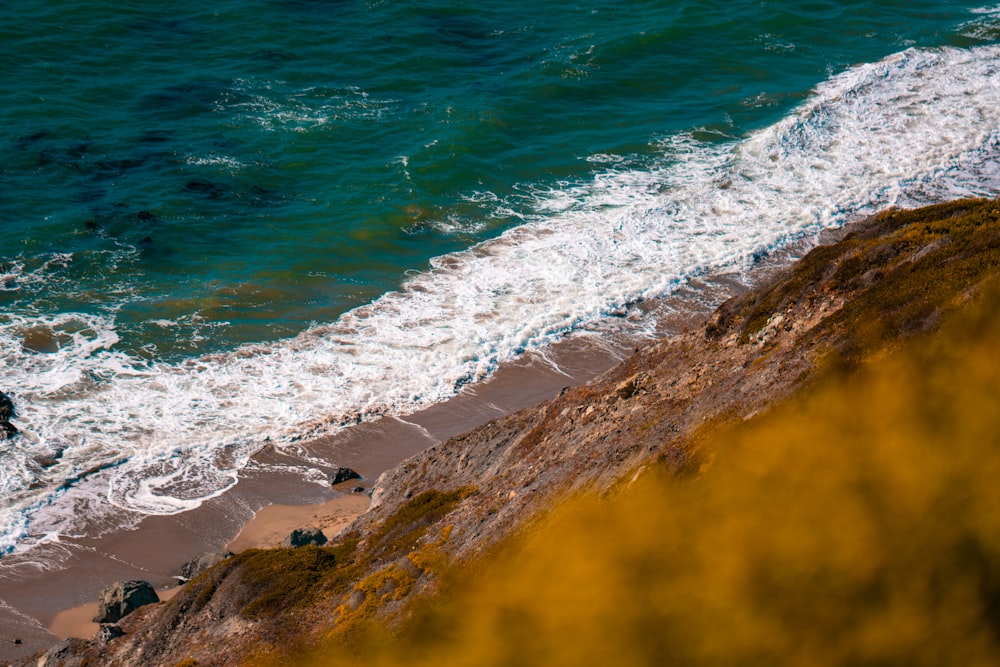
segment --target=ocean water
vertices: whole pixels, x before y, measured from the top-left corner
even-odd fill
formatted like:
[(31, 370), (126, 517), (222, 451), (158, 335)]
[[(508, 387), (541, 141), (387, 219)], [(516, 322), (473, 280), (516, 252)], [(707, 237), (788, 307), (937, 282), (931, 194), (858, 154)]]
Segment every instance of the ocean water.
[(1000, 195), (1000, 6), (980, 2), (608, 1), (504, 2), (286, 0), (150, 3), (10, 0), (0, 10), (0, 334), (0, 388), (15, 404), (18, 435), (0, 443), (0, 554), (29, 553), (33, 546), (78, 534), (97, 517), (180, 513), (231, 487), (251, 455), (267, 442), (279, 448), (383, 414), (402, 414), (450, 397), (466, 384), (488, 378), (499, 364), (568, 336), (595, 334), (624, 321), (639, 330), (648, 325), (638, 304), (665, 295), (708, 273), (745, 271), (768, 252), (888, 206), (913, 206), (961, 196)]

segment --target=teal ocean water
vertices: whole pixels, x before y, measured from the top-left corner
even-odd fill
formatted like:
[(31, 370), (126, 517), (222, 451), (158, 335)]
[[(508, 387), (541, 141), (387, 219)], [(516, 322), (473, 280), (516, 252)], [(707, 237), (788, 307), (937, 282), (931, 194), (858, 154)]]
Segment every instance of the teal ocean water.
[(524, 352), (628, 318), (644, 326), (637, 302), (666, 295), (706, 272), (744, 271), (765, 253), (879, 209), (1000, 192), (1000, 7), (979, 2), (813, 1), (724, 2), (683, 0), (510, 2), (283, 0), (151, 3), (10, 0), (0, 10), (0, 389), (15, 403), (17, 435), (0, 443), (0, 554), (80, 532), (82, 517), (181, 512), (230, 487), (253, 452), (267, 442), (279, 447), (380, 414), (400, 414), (446, 398)]

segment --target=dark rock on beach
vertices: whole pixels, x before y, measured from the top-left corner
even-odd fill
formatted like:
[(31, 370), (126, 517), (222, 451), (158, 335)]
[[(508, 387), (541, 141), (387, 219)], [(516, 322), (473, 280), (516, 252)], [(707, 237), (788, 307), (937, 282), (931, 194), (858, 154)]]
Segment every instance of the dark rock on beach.
[(207, 552), (200, 555), (182, 565), (180, 571), (180, 577), (186, 581), (192, 579), (201, 573), (228, 558), (232, 556), (232, 552)]
[(343, 467), (335, 467), (330, 474), (330, 485), (336, 485), (354, 479), (362, 479), (362, 476), (351, 468)]
[(322, 546), (327, 543), (327, 538), (320, 529), (310, 528), (295, 529), (280, 545), (285, 548), (294, 548), (311, 545)]
[(115, 623), (142, 606), (159, 602), (159, 598), (151, 584), (145, 581), (136, 580), (124, 582), (118, 582), (103, 590), (99, 599), (98, 614), (93, 618), (94, 622), (104, 624)]

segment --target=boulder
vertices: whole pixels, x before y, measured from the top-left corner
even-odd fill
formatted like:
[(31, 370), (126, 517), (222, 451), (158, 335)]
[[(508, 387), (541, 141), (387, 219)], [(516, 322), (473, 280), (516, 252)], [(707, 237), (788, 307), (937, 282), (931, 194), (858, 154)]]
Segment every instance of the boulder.
[(180, 571), (180, 577), (186, 581), (192, 579), (201, 573), (228, 558), (232, 556), (232, 552), (208, 552), (201, 554), (182, 565)]
[(0, 420), (6, 421), (15, 416), (14, 406), (12, 400), (7, 395), (0, 391)]
[(101, 624), (95, 638), (97, 642), (103, 644), (108, 642), (125, 634), (121, 627), (116, 624)]
[(311, 545), (322, 546), (327, 543), (327, 538), (320, 529), (310, 527), (310, 528), (295, 529), (281, 544), (282, 547), (289, 548), (293, 548)]
[(233, 551), (208, 551), (193, 558), (181, 566), (181, 578), (187, 581), (193, 579), (206, 570), (220, 563), (233, 555)]
[(330, 485), (336, 485), (349, 480), (356, 479), (362, 479), (361, 475), (352, 469), (345, 467), (335, 467), (330, 474)]
[(137, 581), (118, 582), (103, 590), (99, 599), (98, 615), (94, 617), (93, 622), (103, 624), (113, 624), (142, 606), (159, 602), (159, 598), (151, 584), (145, 581)]

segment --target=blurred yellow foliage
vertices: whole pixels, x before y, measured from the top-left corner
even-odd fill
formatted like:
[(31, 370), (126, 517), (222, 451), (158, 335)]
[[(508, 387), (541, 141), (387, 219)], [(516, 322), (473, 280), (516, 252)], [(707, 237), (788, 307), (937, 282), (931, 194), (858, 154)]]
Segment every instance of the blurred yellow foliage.
[(608, 498), (579, 497), (558, 508), (499, 555), (452, 574), (440, 595), (416, 605), (402, 628), (349, 654), (334, 644), (320, 648), (307, 664), (424, 665), (546, 665), (804, 665), (1000, 665), (1000, 291), (993, 285), (953, 317), (942, 331), (909, 343), (849, 374), (832, 372), (803, 394), (749, 422), (717, 428), (701, 443), (705, 472), (686, 481), (650, 471)]

